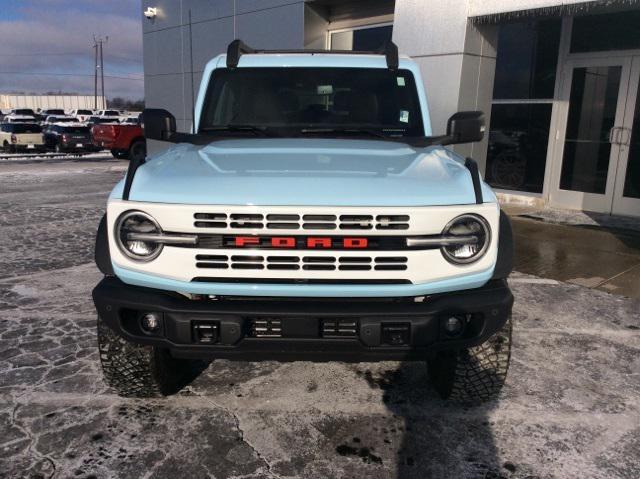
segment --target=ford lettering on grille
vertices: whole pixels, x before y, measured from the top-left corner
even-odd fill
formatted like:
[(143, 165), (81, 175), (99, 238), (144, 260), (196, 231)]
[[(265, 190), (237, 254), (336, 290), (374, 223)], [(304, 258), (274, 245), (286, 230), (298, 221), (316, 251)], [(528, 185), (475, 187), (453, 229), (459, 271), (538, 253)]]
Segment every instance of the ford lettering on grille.
[(276, 237), (258, 236), (237, 236), (225, 238), (224, 243), (226, 247), (249, 248), (271, 248), (294, 249), (367, 249), (370, 241), (366, 238), (356, 237), (308, 237), (280, 236)]

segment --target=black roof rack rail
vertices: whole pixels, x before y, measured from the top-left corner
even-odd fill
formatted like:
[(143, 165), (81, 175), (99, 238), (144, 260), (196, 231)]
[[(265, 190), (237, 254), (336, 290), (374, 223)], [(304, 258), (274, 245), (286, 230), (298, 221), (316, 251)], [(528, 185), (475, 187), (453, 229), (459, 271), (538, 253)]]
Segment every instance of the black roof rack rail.
[(376, 51), (327, 50), (307, 49), (271, 50), (260, 50), (254, 49), (248, 46), (240, 39), (236, 39), (229, 44), (227, 50), (227, 68), (234, 69), (239, 65), (240, 57), (244, 54), (275, 54), (279, 53), (286, 54), (290, 53), (295, 54), (339, 54), (362, 55), (384, 55), (389, 69), (393, 71), (397, 70), (399, 66), (399, 56), (397, 46), (391, 41), (386, 43), (383, 47)]

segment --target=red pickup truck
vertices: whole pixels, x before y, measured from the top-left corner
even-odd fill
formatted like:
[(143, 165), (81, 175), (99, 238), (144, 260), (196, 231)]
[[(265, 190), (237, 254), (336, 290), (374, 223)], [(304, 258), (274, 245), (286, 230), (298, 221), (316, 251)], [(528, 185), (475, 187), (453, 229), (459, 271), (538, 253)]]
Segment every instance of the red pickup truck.
[(131, 160), (135, 158), (144, 159), (146, 155), (146, 144), (142, 127), (135, 124), (95, 124), (91, 131), (93, 144), (98, 147), (110, 150), (114, 157), (120, 159), (127, 159)]

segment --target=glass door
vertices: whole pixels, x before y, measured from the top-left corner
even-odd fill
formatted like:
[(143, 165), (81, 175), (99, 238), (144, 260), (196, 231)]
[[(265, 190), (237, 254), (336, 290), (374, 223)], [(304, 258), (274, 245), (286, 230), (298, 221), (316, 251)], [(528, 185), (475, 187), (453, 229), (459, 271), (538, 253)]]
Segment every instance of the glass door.
[(555, 206), (608, 213), (612, 211), (617, 181), (624, 128), (625, 112), (631, 67), (631, 57), (594, 58), (569, 61), (566, 68), (561, 99), (563, 111), (560, 116), (557, 157), (562, 158), (556, 165), (554, 176), (554, 187), (550, 194), (550, 203)]
[(632, 62), (629, 85), (629, 90), (623, 124), (620, 129), (615, 132), (616, 136), (615, 141), (619, 143), (620, 150), (613, 202), (612, 212), (616, 214), (640, 216), (640, 56), (634, 56)]

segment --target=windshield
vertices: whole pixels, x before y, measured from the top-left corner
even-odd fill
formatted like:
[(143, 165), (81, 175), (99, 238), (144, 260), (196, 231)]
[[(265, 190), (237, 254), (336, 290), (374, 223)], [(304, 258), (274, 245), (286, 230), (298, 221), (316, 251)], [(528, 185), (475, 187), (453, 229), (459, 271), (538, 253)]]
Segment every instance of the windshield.
[(8, 131), (14, 133), (41, 133), (42, 131), (41, 126), (34, 124), (26, 124), (22, 123), (22, 124), (16, 123), (18, 124), (14, 124), (6, 125), (8, 128), (4, 131)]
[(104, 111), (103, 115), (106, 116), (119, 116), (119, 112), (115, 111), (114, 111), (106, 110), (108, 111)]
[(213, 73), (208, 89), (199, 129), (201, 133), (229, 130), (233, 126), (242, 127), (249, 131), (254, 127), (277, 134), (300, 136), (307, 134), (325, 134), (329, 136), (339, 136), (345, 132), (385, 137), (424, 136), (424, 131), (419, 102), (413, 75), (407, 70), (392, 71), (387, 69), (369, 68), (297, 68), (255, 68), (219, 69)]
[(14, 114), (19, 115), (33, 116), (34, 114), (34, 113), (32, 109), (16, 109), (15, 111), (14, 109)]
[(46, 110), (45, 112), (50, 115), (64, 115), (64, 110), (60, 109), (48, 109), (50, 110)]
[(77, 114), (80, 115), (92, 115), (93, 113), (89, 110), (77, 110)]

